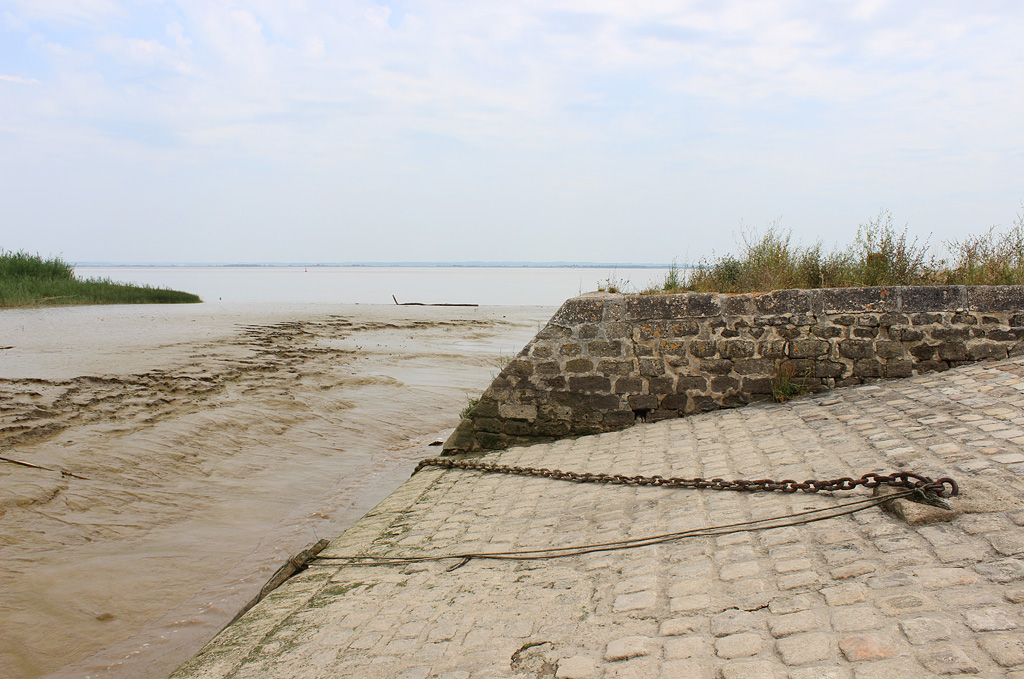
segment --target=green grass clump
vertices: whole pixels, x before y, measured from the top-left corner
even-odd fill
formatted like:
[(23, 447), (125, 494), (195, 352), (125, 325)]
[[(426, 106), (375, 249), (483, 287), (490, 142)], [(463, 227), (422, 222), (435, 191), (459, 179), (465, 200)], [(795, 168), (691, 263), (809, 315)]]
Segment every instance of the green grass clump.
[(942, 259), (930, 253), (929, 242), (908, 237), (907, 230), (894, 228), (891, 214), (884, 210), (877, 218), (859, 226), (855, 242), (844, 248), (826, 250), (820, 241), (808, 247), (792, 245), (790, 232), (780, 228), (776, 221), (762, 233), (743, 231), (739, 253), (703, 260), (693, 269), (683, 272), (673, 263), (662, 286), (644, 290), (643, 294), (673, 293), (690, 291), (732, 293), (834, 287), (949, 285), (1024, 285), (1024, 210), (1023, 206), (1011, 230), (999, 231), (994, 227), (984, 234), (944, 243), (950, 257)]
[(0, 308), (52, 305), (162, 303), (190, 303), (201, 302), (200, 298), (194, 294), (167, 289), (118, 283), (108, 279), (80, 279), (75, 276), (72, 266), (58, 257), (44, 259), (39, 255), (22, 252), (9, 252), (0, 250)]

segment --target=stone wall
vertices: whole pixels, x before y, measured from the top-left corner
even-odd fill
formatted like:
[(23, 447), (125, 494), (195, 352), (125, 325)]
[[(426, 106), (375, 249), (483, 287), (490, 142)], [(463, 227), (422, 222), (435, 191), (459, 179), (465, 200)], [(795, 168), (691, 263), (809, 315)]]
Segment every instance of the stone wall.
[(887, 287), (779, 291), (761, 294), (624, 295), (593, 293), (566, 301), (541, 332), (501, 372), (445, 444), (448, 453), (501, 448), (625, 428), (639, 421), (652, 421), (774, 398), (773, 391), (787, 381), (811, 392), (886, 378), (896, 378), (1024, 352), (1024, 286), (948, 286), (944, 287)]

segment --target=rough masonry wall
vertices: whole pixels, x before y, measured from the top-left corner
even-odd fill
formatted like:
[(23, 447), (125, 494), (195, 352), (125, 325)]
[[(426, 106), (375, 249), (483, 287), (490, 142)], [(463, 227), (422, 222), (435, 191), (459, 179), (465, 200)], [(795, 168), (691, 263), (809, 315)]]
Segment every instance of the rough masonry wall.
[(812, 392), (879, 379), (901, 377), (1024, 352), (1024, 286), (947, 286), (943, 287), (886, 287), (779, 291), (761, 294), (624, 295), (593, 293), (566, 301), (545, 327), (497, 377), (443, 447), (449, 453), (502, 448), (625, 428), (639, 421), (653, 421), (773, 398), (773, 386), (788, 378)]

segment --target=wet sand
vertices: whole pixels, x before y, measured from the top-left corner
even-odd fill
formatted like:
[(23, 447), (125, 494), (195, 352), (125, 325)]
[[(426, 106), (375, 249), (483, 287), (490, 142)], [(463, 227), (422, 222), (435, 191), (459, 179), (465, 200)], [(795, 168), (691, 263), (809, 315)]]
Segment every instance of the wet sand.
[(555, 310), (547, 307), (427, 308), (353, 305), (217, 305), (162, 307), (91, 307), (0, 311), (0, 455), (57, 472), (0, 462), (0, 677), (164, 677), (222, 627), (288, 556), (320, 537), (334, 538), (407, 477), (417, 460), (439, 450), (428, 445), (448, 435), (469, 395), (478, 395), (499, 370), (499, 357), (518, 352)]

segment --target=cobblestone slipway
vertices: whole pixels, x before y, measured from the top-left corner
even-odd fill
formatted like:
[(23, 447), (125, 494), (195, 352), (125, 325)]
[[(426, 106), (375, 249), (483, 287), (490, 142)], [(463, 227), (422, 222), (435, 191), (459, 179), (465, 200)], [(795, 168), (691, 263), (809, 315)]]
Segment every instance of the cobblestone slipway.
[[(784, 404), (762, 404), (633, 427), (626, 430), (490, 454), (485, 460), (583, 471), (737, 478), (824, 478), (903, 469), (958, 479), (962, 492), (953, 517), (924, 517), (912, 525), (878, 508), (805, 526), (700, 538), (631, 550), (533, 562), (472, 561), (448, 573), (451, 561), (404, 566), (357, 567), (313, 566), (279, 589), (174, 674), (174, 679), (274, 677), (369, 677), (475, 679), (496, 677), (619, 678), (900, 678), (958, 674), (1024, 677), (1024, 359), (1009, 359), (901, 380), (851, 387)], [(581, 485), (546, 479), (427, 469), (414, 477), (323, 552), (393, 554), (507, 550), (611, 541), (784, 514), (840, 502), (837, 497)]]

